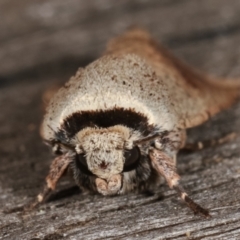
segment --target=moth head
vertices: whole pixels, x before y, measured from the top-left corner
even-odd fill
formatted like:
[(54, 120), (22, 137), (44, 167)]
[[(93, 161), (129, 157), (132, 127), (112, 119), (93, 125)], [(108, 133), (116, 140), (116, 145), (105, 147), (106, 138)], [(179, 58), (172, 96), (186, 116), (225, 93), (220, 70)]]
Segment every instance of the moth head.
[(138, 161), (140, 157), (140, 152), (137, 146), (134, 146), (134, 141), (137, 137), (137, 134), (132, 132), (129, 128), (119, 125), (107, 128), (86, 128), (77, 133), (76, 138), (76, 144), (77, 160), (81, 169), (85, 167), (92, 173), (100, 178), (107, 179), (114, 175), (122, 172)]

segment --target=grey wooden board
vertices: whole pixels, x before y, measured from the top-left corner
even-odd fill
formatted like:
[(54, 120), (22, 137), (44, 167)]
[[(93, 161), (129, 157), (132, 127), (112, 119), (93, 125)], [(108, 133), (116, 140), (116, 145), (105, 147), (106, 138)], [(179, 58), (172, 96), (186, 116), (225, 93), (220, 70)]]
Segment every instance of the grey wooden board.
[[(0, 0), (0, 106), (1, 110), (0, 123), (0, 239), (153, 239), (240, 239), (240, 137), (233, 141), (223, 145), (191, 153), (183, 153), (179, 154), (178, 170), (182, 177), (182, 183), (195, 200), (210, 210), (213, 217), (207, 220), (193, 214), (177, 197), (175, 193), (164, 185), (156, 191), (156, 195), (133, 194), (108, 198), (97, 195), (91, 195), (78, 191), (71, 178), (63, 178), (58, 187), (57, 193), (53, 196), (51, 201), (23, 218), (19, 214), (17, 209), (36, 195), (41, 187), (52, 157), (47, 147), (43, 145), (38, 132), (43, 113), (42, 95), (52, 85), (66, 81), (69, 76), (73, 75), (76, 69), (99, 55), (108, 39), (133, 24), (144, 25), (161, 41), (171, 48), (179, 57), (201, 69), (223, 76), (240, 76), (240, 2), (236, 0), (198, 0), (130, 1), (98, 1), (54, 0), (50, 1), (34, 0)], [(190, 131), (190, 142), (218, 137), (233, 131), (238, 132), (240, 127), (240, 104), (220, 114), (204, 125)], [(12, 213), (4, 213), (5, 209), (15, 209)]]
[[(35, 0), (23, 0), (19, 1), (15, 0), (1, 0), (0, 7), (0, 14), (1, 18), (0, 25), (0, 41), (1, 45), (0, 56), (0, 74), (8, 74), (38, 65), (42, 63), (58, 61), (63, 58), (89, 59), (94, 57), (103, 50), (106, 42), (109, 38), (123, 31), (128, 27), (132, 25), (138, 25), (143, 26), (150, 30), (156, 37), (174, 49), (183, 46), (187, 46), (197, 42), (211, 39), (226, 34), (239, 34), (240, 22), (240, 13), (239, 15), (240, 3), (238, 0), (203, 0), (199, 1), (195, 0), (157, 0), (145, 1), (141, 0), (131, 1), (124, 0), (120, 1), (102, 0), (103, 1), (89, 0), (71, 0), (67, 1), (63, 0), (53, 0), (49, 1)], [(210, 41), (210, 47), (216, 47)], [(240, 51), (237, 45), (235, 51)], [(207, 67), (204, 68), (211, 70)]]

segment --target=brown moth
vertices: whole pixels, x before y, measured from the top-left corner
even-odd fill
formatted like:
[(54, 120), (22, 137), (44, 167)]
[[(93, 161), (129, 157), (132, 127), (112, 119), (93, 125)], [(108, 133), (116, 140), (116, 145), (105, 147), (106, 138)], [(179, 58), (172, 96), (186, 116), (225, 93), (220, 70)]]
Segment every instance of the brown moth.
[(152, 190), (159, 185), (163, 177), (170, 188), (174, 189), (185, 203), (196, 213), (209, 217), (209, 212), (193, 201), (187, 194), (179, 182), (180, 178), (176, 170), (176, 153), (185, 146), (186, 129), (194, 127), (204, 122), (223, 109), (228, 107), (235, 102), (240, 93), (239, 84), (229, 81), (218, 81), (193, 69), (181, 62), (153, 40), (147, 32), (139, 29), (134, 29), (110, 41), (104, 55), (84, 68), (79, 69), (74, 77), (61, 88), (51, 100), (42, 124), (41, 133), (44, 140), (52, 146), (54, 152), (59, 155), (52, 162), (43, 192), (38, 195), (37, 200), (30, 206), (33, 207), (45, 200), (49, 193), (54, 190), (58, 181), (67, 169), (71, 169), (74, 179), (80, 188), (107, 195), (123, 194), (132, 191)]

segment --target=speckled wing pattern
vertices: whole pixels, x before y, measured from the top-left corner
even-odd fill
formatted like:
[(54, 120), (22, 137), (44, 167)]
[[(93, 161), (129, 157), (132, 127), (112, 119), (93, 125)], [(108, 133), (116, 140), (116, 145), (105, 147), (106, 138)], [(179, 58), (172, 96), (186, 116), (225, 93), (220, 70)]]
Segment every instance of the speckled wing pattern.
[[(209, 119), (210, 117), (233, 104), (239, 96), (240, 90), (240, 82), (236, 80), (220, 79), (215, 79), (207, 75), (205, 75), (190, 67), (186, 64), (180, 61), (160, 45), (156, 43), (146, 31), (137, 28), (128, 31), (124, 34), (110, 41), (107, 48), (106, 55), (110, 54), (124, 55), (130, 53), (136, 54), (148, 62), (157, 74), (163, 81), (169, 81), (164, 84), (168, 86), (167, 94), (172, 107), (176, 115), (179, 128), (190, 128), (198, 125)], [(150, 99), (155, 102), (156, 98), (149, 96)], [(159, 91), (161, 92), (161, 86), (159, 86)]]
[(194, 70), (174, 57), (166, 50), (155, 42), (148, 33), (142, 30), (136, 29), (127, 32), (109, 42), (107, 49), (104, 55), (84, 68), (79, 69), (75, 75), (52, 98), (46, 112), (41, 131), (43, 138), (47, 140), (56, 138), (56, 133), (58, 140), (63, 137), (63, 133), (67, 133), (68, 138), (72, 138), (77, 132), (92, 125), (105, 128), (120, 124), (139, 130), (144, 122), (145, 134), (155, 128), (161, 131), (169, 131), (193, 127), (202, 123), (221, 110), (231, 105), (238, 98), (240, 91), (240, 82), (236, 81), (213, 79)]

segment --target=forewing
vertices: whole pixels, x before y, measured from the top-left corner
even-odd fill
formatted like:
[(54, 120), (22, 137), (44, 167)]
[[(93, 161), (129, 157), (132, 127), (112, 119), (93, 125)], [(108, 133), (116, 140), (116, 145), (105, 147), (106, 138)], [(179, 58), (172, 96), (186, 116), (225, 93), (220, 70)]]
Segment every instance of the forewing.
[(139, 29), (134, 29), (127, 32), (123, 35), (114, 39), (109, 43), (106, 54), (122, 54), (133, 53), (141, 57), (149, 64), (150, 64), (158, 76), (165, 81), (165, 85), (168, 86), (168, 94), (169, 100), (178, 120), (178, 127), (183, 128), (188, 128), (196, 126), (202, 123), (221, 110), (226, 108), (232, 104), (238, 98), (240, 91), (240, 84), (238, 81), (234, 81), (215, 79), (201, 73), (182, 62), (175, 57), (160, 45), (156, 43), (146, 31)]

